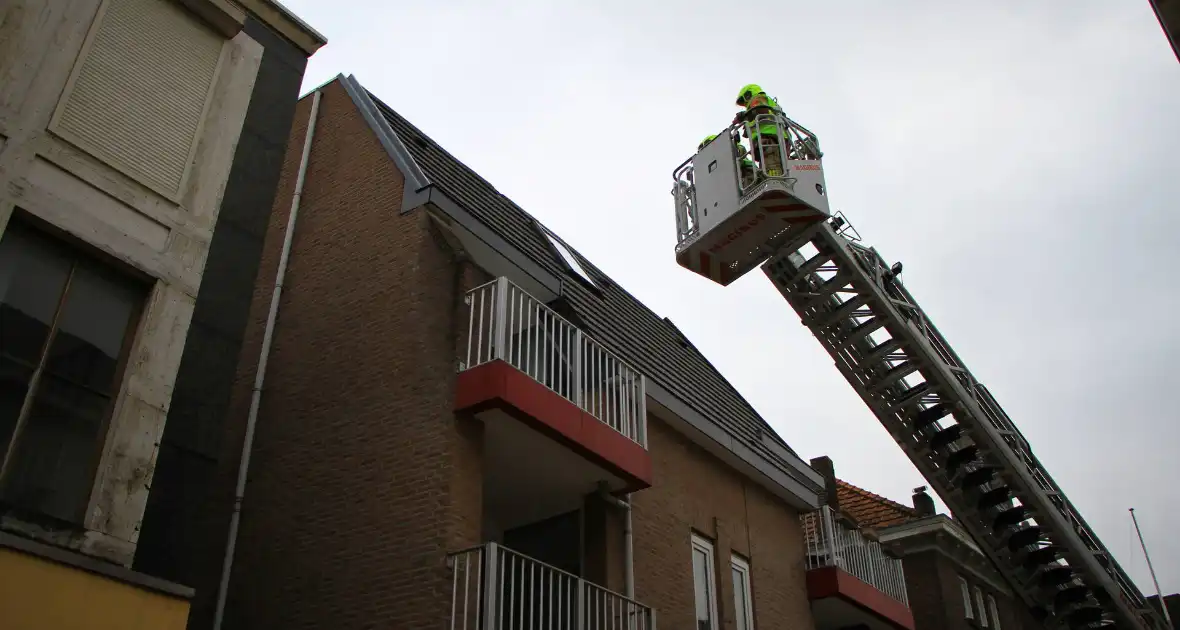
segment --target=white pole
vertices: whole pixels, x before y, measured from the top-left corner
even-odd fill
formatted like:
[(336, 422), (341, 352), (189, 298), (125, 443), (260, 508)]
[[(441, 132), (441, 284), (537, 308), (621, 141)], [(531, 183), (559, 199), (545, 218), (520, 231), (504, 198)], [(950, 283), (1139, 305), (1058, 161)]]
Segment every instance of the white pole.
[(1165, 601), (1162, 594), (1156, 575), (1147, 550), (1143, 537), (1136, 518), (1134, 508), (1129, 509), (1131, 514), (1135, 529), (1138, 536), (1155, 589), (1160, 602), (1160, 606), (1169, 628), (1173, 627), (1173, 623)]
[(241, 508), (247, 483), (250, 458), (263, 387), (282, 289), (292, 244), (309, 158), (322, 93), (318, 89), (313, 95), (311, 110), (289, 215), (263, 338), (259, 361), (249, 409), (226, 545), (217, 595), (213, 624), (213, 630), (220, 630), (223, 619), (240, 521)]

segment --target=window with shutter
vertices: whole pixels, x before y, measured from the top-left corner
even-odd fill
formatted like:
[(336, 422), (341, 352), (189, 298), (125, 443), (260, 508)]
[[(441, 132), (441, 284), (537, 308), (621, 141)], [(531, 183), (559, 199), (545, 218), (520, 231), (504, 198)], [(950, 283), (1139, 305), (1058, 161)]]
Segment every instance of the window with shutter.
[(184, 185), (210, 101), (226, 40), (176, 3), (166, 0), (104, 0), (50, 126), (54, 133), (166, 197), (175, 198)]

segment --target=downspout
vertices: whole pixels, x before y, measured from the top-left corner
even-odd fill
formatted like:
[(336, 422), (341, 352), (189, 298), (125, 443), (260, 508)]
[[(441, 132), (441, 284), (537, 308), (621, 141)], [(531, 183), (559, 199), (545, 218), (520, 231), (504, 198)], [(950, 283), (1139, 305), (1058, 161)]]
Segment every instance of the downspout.
[(220, 630), (223, 618), (240, 521), (241, 508), (245, 492), (252, 446), (268, 362), (283, 284), (288, 264), (317, 118), (322, 92), (318, 90), (313, 93), (311, 109), (283, 243), (264, 332), (246, 425), (228, 533), (228, 537), (218, 589), (212, 630)]
[(626, 494), (626, 500), (620, 499), (609, 493), (604, 484), (600, 488), (600, 497), (608, 503), (624, 511), (624, 576), (625, 596), (631, 600), (635, 600), (634, 561), (632, 512), (631, 493)]

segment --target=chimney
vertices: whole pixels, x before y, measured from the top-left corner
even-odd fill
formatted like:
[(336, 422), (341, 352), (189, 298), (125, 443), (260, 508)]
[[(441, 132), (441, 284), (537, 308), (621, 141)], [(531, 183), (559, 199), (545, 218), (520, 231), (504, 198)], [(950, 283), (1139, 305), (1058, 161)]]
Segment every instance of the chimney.
[(926, 485), (913, 489), (913, 495), (912, 499), (914, 508), (920, 517), (934, 516), (936, 512), (935, 504), (933, 500), (926, 491)]
[(826, 492), (825, 503), (830, 507), (838, 514), (840, 509), (838, 495), (836, 478), (834, 472), (834, 466), (832, 460), (826, 456), (821, 456), (810, 460), (809, 465), (824, 478), (825, 488)]

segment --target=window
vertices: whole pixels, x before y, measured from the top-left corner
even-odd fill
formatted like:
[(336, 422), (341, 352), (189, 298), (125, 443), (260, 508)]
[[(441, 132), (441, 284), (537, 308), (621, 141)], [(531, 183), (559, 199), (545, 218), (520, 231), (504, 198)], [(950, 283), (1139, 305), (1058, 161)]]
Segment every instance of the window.
[(1001, 628), (998, 610), (997, 603), (993, 595), (988, 594), (988, 608), (990, 615), (992, 627), (996, 630), (1000, 630)]
[(750, 580), (750, 571), (748, 563), (738, 555), (732, 555), (731, 560), (731, 572), (733, 581), (735, 626), (736, 630), (753, 630), (752, 605), (752, 592)]
[(720, 630), (717, 621), (716, 588), (714, 578), (714, 556), (711, 542), (694, 534), (692, 538), (692, 560), (695, 594), (696, 630)]
[(88, 37), (78, 64), (73, 71), (51, 125), (52, 131), (169, 198), (180, 193), (194, 156), (220, 65), (225, 39), (197, 19), (179, 3), (156, 0), (105, 0)]
[(581, 265), (570, 249), (554, 234), (545, 228), (539, 226), (542, 231), (546, 236), (553, 247), (561, 256), (569, 268), (582, 278), (586, 282), (596, 287), (596, 283), (592, 280), (587, 272)]
[(969, 584), (964, 577), (959, 576), (959, 580), (962, 598), (965, 611), (965, 618), (970, 619), (974, 618)]
[(979, 586), (975, 586), (975, 597), (977, 606), (976, 609), (978, 614), (979, 622), (981, 627), (988, 627), (988, 617), (986, 611), (983, 593)]
[(119, 379), (125, 348), (144, 296), (140, 286), (132, 284), (53, 241), (13, 222), (0, 239), (0, 503), (67, 521), (79, 522), (85, 510)]

